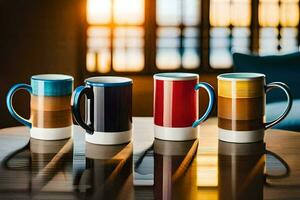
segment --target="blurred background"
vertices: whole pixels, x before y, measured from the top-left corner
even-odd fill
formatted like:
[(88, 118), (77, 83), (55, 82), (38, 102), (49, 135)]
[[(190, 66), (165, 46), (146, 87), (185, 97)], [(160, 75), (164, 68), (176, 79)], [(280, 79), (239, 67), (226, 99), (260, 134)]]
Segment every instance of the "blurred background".
[[(29, 84), (31, 75), (43, 73), (61, 73), (73, 75), (75, 79), (75, 86), (81, 85), (86, 77), (102, 75), (114, 75), (131, 77), (134, 81), (133, 114), (137, 116), (152, 116), (152, 100), (153, 86), (152, 75), (157, 72), (174, 71), (194, 72), (200, 74), (200, 80), (209, 82), (217, 89), (216, 76), (220, 73), (233, 71), (232, 52), (255, 53), (260, 55), (279, 54), (297, 51), (300, 40), (299, 10), (300, 0), (127, 0), (0, 0), (0, 127), (14, 126), (18, 124), (8, 113), (5, 103), (5, 96), (8, 90), (13, 84), (23, 82)], [(18, 92), (14, 101), (15, 108), (19, 113), (29, 117), (29, 95), (24, 92)], [(204, 91), (200, 91), (200, 114), (204, 110), (207, 104), (207, 97)]]

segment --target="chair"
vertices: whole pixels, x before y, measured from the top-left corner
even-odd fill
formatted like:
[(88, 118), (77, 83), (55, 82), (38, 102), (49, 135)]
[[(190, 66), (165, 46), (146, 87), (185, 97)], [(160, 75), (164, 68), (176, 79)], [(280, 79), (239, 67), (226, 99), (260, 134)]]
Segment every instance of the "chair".
[[(234, 72), (251, 72), (262, 73), (266, 75), (266, 79), (267, 83), (279, 81), (286, 83), (290, 87), (293, 98), (293, 105), (291, 110), (287, 117), (281, 122), (273, 128), (295, 131), (300, 131), (300, 52), (283, 55), (266, 56), (250, 55), (238, 53), (233, 53)], [(281, 114), (286, 105), (284, 99), (284, 95), (282, 91), (278, 90), (273, 90), (267, 94), (267, 100), (266, 115), (267, 121), (271, 121)]]

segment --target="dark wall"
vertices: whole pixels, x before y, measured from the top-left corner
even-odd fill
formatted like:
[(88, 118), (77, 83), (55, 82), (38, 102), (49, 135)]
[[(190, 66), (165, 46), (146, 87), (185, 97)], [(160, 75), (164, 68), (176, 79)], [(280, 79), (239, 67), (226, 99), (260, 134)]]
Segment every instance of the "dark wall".
[[(82, 75), (81, 71), (83, 54), (82, 39), (84, 8), (84, 0), (0, 0), (0, 127), (6, 127), (20, 124), (15, 121), (8, 113), (5, 103), (5, 96), (10, 87), (16, 83), (30, 83), (30, 76), (34, 74), (47, 73), (60, 73), (73, 75), (76, 81), (75, 86), (81, 81)], [(17, 111), (24, 116), (29, 117), (29, 95), (24, 92), (18, 92), (15, 96), (14, 106)]]

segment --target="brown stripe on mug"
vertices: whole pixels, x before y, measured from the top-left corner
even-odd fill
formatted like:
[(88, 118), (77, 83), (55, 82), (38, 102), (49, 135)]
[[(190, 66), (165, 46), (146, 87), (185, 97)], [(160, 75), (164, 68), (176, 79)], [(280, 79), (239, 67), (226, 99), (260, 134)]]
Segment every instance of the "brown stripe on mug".
[(71, 97), (71, 95), (67, 96), (41, 96), (31, 95), (31, 108), (35, 110), (52, 111), (57, 111), (70, 109)]
[(236, 131), (250, 131), (255, 130), (264, 129), (264, 119), (263, 117), (257, 118), (259, 119), (247, 120), (234, 120), (226, 119), (219, 117), (218, 118), (218, 127), (222, 129)]
[(234, 120), (251, 120), (260, 118), (265, 115), (265, 98), (264, 96), (253, 98), (227, 98), (220, 96), (218, 96), (218, 116), (222, 118)]
[(31, 109), (31, 115), (32, 125), (33, 127), (44, 128), (58, 128), (71, 126), (72, 124), (71, 109), (66, 110), (54, 111), (44, 111)]

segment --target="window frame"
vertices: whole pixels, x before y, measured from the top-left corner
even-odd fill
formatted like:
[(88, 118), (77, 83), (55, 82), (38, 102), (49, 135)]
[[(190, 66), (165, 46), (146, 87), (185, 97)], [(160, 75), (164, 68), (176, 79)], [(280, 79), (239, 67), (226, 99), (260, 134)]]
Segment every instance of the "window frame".
[[(158, 27), (156, 20), (156, 0), (144, 0), (144, 23), (141, 25), (133, 25), (133, 27), (142, 27), (144, 30), (144, 45), (143, 49), (144, 57), (144, 67), (141, 71), (129, 72), (131, 71), (123, 72), (116, 72), (113, 68), (112, 64), (113, 50), (112, 42), (113, 38), (113, 31), (111, 31), (110, 41), (111, 45), (110, 47), (111, 59), (111, 69), (109, 73), (93, 72), (89, 72), (86, 68), (87, 38), (87, 28), (90, 26), (87, 21), (86, 14), (86, 9), (87, 3), (85, 3), (85, 10), (83, 13), (84, 17), (82, 38), (83, 45), (81, 45), (80, 57), (82, 66), (84, 66), (82, 71), (85, 76), (110, 75), (151, 75), (155, 73), (162, 72), (179, 71), (197, 73), (221, 73), (234, 71), (233, 65), (229, 68), (223, 69), (214, 68), (209, 64), (210, 48), (210, 32), (211, 28), (210, 23), (210, 0), (201, 0), (200, 5), (200, 13), (199, 18), (200, 25), (198, 26), (199, 36), (199, 44), (198, 48), (200, 63), (197, 69), (184, 69), (181, 65), (179, 69), (158, 69), (156, 65), (156, 59), (157, 45), (156, 47), (157, 36), (156, 31)], [(260, 29), (262, 28), (259, 23), (259, 7), (260, 3), (259, 0), (251, 0), (250, 11), (251, 9), (251, 16), (249, 30), (250, 28), (249, 45), (249, 49), (251, 53), (258, 54), (259, 52), (259, 43)], [(297, 26), (298, 33), (297, 37), (298, 47), (300, 43), (300, 19)], [(182, 30), (186, 27), (182, 24), (179, 26), (175, 26), (181, 29), (180, 40), (181, 45), (183, 40)], [(282, 28), (280, 24), (275, 28), (279, 30)], [(117, 27), (131, 27), (124, 25), (117, 25)], [(110, 25), (101, 25), (101, 27), (110, 27)], [(227, 27), (232, 30), (232, 25)], [(300, 9), (300, 0), (298, 3)]]

